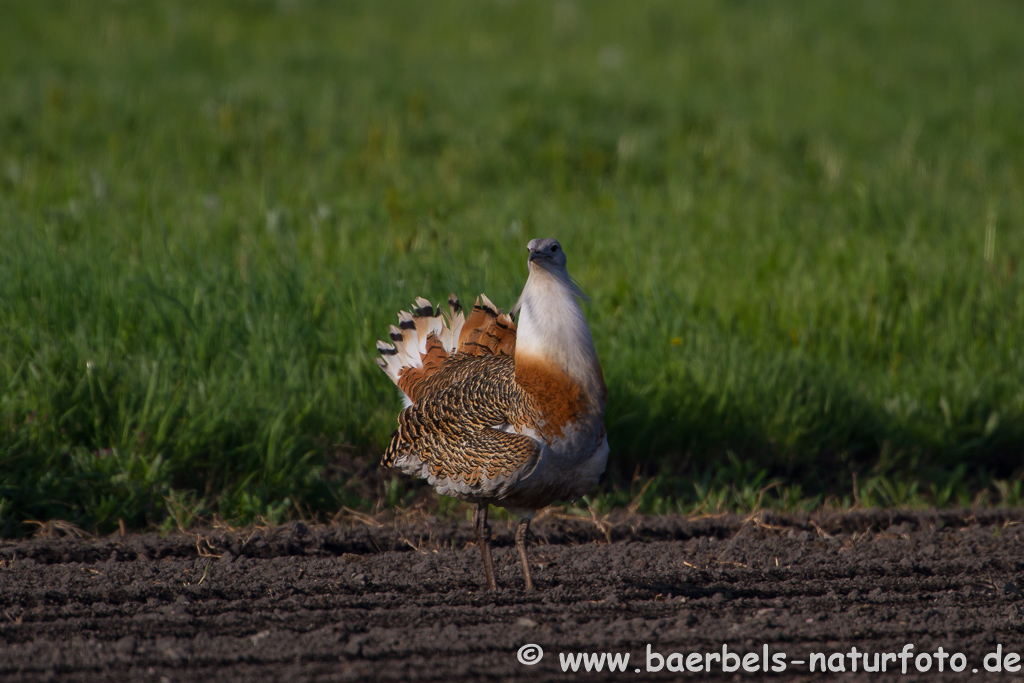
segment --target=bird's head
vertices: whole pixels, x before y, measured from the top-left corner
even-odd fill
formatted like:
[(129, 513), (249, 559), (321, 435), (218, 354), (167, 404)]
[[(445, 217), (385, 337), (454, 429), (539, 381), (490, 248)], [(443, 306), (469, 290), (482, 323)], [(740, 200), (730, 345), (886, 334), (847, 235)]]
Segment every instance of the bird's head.
[(549, 238), (531, 240), (527, 246), (529, 253), (528, 263), (530, 268), (538, 267), (548, 270), (565, 270), (567, 261), (565, 253), (557, 240)]

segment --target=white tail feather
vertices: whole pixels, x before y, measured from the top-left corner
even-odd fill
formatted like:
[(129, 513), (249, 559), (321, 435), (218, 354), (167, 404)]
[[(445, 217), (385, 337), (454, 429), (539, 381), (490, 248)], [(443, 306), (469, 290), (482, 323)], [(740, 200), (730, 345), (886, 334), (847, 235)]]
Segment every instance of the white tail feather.
[[(417, 346), (416, 331), (414, 328), (410, 329), (402, 329), (393, 325), (389, 327), (390, 338), (394, 341), (397, 352), (397, 357), (400, 362), (402, 367), (410, 366), (418, 368), (421, 364), (420, 355), (416, 352)], [(399, 318), (401, 322), (403, 315), (411, 317), (407, 312), (400, 312)]]
[(456, 350), (465, 321), (465, 317), (458, 300), (453, 293), (449, 297), (449, 306), (446, 329), (443, 330), (441, 340), (446, 350), (450, 353)]
[(397, 350), (395, 346), (384, 341), (378, 340), (376, 346), (378, 352), (381, 353), (381, 357), (376, 359), (377, 363), (392, 380), (397, 383), (400, 370), (402, 365), (397, 356)]

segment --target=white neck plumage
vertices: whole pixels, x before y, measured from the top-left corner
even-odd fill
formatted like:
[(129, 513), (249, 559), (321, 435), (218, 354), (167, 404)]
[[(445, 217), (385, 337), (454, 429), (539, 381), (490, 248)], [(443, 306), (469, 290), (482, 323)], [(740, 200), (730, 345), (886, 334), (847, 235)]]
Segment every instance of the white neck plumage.
[(604, 384), (601, 370), (590, 332), (578, 300), (587, 298), (570, 277), (565, 267), (545, 267), (531, 262), (530, 274), (515, 308), (520, 311), (517, 323), (516, 359), (531, 357), (553, 363), (580, 385), (587, 397), (596, 405), (604, 402)]

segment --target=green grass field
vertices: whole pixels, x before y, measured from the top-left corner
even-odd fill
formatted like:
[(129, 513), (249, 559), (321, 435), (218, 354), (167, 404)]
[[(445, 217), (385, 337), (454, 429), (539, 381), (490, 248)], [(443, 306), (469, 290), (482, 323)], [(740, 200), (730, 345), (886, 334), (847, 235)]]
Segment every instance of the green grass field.
[(22, 2), (5, 7), (0, 41), (0, 536), (28, 533), (27, 520), (61, 519), (102, 532), (118, 527), (184, 526), (216, 516), (236, 523), (332, 515), (342, 506), (368, 510), (420, 500), (424, 488), (374, 470), (400, 406), (396, 391), (373, 363), (373, 343), (414, 296), (487, 295), (509, 308), (526, 278), (525, 244), (531, 237), (556, 236), (567, 249), (571, 271), (592, 299), (587, 310), (610, 390), (607, 423), (612, 452), (607, 485), (582, 504), (598, 510), (631, 502), (649, 512), (841, 505), (1020, 504), (1024, 449), (1024, 126), (1024, 5), (1014, 2), (522, 2), (340, 3), (282, 0), (278, 2)]

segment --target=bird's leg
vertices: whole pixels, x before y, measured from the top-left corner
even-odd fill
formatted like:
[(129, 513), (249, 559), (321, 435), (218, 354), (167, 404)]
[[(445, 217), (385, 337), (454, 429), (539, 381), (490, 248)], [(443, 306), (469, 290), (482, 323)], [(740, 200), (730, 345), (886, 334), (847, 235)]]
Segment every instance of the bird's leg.
[(526, 543), (531, 517), (521, 517), (516, 533), (515, 539), (521, 562), (525, 583), (525, 590), (529, 591), (533, 589), (528, 560), (527, 547)]
[(496, 590), (496, 584), (494, 576), (493, 564), (490, 549), (490, 529), (487, 523), (488, 503), (479, 503), (475, 520), (475, 527), (476, 533), (481, 550), (484, 566), (487, 584), (489, 590)]

